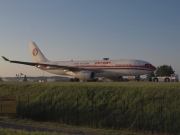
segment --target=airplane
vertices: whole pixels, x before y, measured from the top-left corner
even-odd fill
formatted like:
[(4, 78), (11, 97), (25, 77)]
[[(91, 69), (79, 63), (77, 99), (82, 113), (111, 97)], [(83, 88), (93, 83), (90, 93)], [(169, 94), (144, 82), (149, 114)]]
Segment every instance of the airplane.
[(109, 58), (104, 58), (103, 60), (99, 60), (79, 61), (72, 61), (74, 60), (68, 61), (49, 61), (43, 54), (35, 43), (36, 42), (30, 42), (29, 44), (33, 62), (26, 62), (20, 61), (10, 60), (3, 56), (2, 57), (5, 61), (9, 61), (11, 63), (23, 64), (25, 65), (34, 66), (40, 69), (48, 72), (51, 73), (63, 76), (69, 76), (73, 77), (69, 80), (71, 81), (75, 81), (80, 82), (78, 81), (82, 80), (86, 81), (93, 80), (97, 77), (101, 77), (110, 78), (126, 76), (134, 76), (139, 79), (141, 74), (142, 75), (148, 74), (156, 70), (156, 67), (151, 64), (151, 63), (141, 60), (122, 60), (124, 59), (118, 60), (109, 60)]

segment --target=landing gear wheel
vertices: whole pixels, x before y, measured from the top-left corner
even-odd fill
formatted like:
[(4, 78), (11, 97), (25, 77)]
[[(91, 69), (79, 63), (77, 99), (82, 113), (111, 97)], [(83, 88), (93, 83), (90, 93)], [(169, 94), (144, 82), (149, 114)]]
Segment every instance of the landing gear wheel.
[(69, 82), (79, 82), (80, 80), (75, 78), (73, 78), (69, 80), (71, 81)]
[(135, 75), (135, 80), (138, 81), (140, 81), (140, 75), (136, 76)]
[(158, 78), (154, 78), (153, 81), (154, 82), (158, 82)]
[(75, 79), (76, 83), (77, 82), (81, 81), (79, 79)]
[(165, 78), (165, 82), (170, 82), (170, 79), (169, 78)]

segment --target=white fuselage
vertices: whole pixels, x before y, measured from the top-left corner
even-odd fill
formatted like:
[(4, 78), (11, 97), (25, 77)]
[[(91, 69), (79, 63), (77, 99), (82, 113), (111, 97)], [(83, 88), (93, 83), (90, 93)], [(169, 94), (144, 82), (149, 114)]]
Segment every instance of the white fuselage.
[[(153, 66), (148, 62), (140, 60), (98, 60), (94, 61), (66, 61), (60, 62), (56, 61), (52, 62), (46, 62), (44, 63), (52, 64), (52, 63), (54, 64), (66, 66), (73, 67), (81, 68), (89, 70), (98, 69), (102, 71), (103, 72), (98, 73), (95, 73), (95, 77), (103, 77), (122, 76), (135, 76), (142, 75), (150, 73), (155, 70), (155, 67)], [(36, 66), (39, 68), (46, 71), (54, 74), (63, 75), (69, 75), (73, 76), (73, 72), (66, 69), (60, 68), (49, 67), (43, 66)]]

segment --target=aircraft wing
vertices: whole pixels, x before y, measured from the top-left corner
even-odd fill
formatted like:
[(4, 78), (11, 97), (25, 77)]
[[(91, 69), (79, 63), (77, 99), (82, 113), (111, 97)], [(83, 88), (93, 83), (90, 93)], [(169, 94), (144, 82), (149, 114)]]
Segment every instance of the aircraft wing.
[(51, 64), (47, 63), (49, 64), (44, 63), (40, 63), (30, 62), (16, 61), (7, 59), (6, 57), (2, 56), (2, 58), (6, 61), (8, 61), (12, 63), (22, 64), (32, 66), (45, 66), (50, 68), (54, 67), (52, 68), (60, 68), (67, 69), (71, 71), (75, 71), (88, 70), (98, 73), (103, 72), (101, 69), (89, 69), (76, 67), (68, 66), (64, 66), (51, 63), (53, 64)]

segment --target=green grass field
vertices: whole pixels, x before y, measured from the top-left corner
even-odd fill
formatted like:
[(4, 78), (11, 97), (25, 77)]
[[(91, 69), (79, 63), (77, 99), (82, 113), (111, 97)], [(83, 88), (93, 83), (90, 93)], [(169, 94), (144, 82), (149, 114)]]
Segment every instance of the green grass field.
[(32, 119), (38, 121), (52, 121), (64, 124), (96, 128), (113, 129), (126, 129), (136, 131), (147, 131), (163, 133), (180, 134), (180, 106), (180, 82), (175, 82), (167, 83), (161, 82), (157, 83), (151, 82), (105, 82), (87, 83), (83, 82), (77, 83), (64, 82), (52, 83), (4, 83), (0, 82), (0, 91), (1, 95), (16, 95), (17, 109), (19, 117)]

